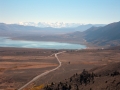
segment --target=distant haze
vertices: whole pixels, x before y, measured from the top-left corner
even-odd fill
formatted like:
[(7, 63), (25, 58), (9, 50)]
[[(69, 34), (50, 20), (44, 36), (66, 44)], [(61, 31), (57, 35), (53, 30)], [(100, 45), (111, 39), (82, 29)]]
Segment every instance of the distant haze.
[(56, 28), (67, 27), (76, 27), (80, 25), (84, 25), (80, 23), (71, 23), (57, 22), (52, 22), (54, 23), (50, 22), (37, 22), (39, 23), (31, 22), (18, 22), (20, 23), (16, 23), (20, 25), (30, 26), (43, 27), (52, 27)]
[(20, 33), (23, 35), (24, 33), (24, 35), (29, 34), (33, 34), (31, 35), (35, 34), (33, 35), (40, 34), (38, 35), (43, 34), (48, 34), (46, 35), (50, 34), (54, 35), (52, 34), (63, 34), (72, 32), (79, 31), (81, 32), (86, 30), (90, 28), (96, 26), (94, 27), (102, 26), (106, 26), (103, 24), (85, 24), (85, 25), (74, 23), (55, 23), (57, 24), (53, 23), (42, 23), (38, 22), (40, 23), (28, 22), (21, 23), (23, 22), (19, 23), (19, 25), (17, 24), (10, 24), (0, 23), (0, 31), (1, 31), (0, 35), (5, 35), (5, 36), (7, 35), (8, 36), (12, 34), (12, 37), (14, 32), (15, 37), (17, 33), (17, 36), (21, 34)]
[(61, 25), (62, 28), (59, 28), (47, 27), (46, 24), (44, 28), (39, 26), (40, 27), (30, 26), (26, 26), (27, 24), (26, 25), (10, 24), (0, 23), (0, 36), (9, 37), (13, 39), (25, 40), (36, 41), (52, 41), (63, 42), (82, 43), (82, 44), (87, 41), (89, 43), (95, 44), (98, 45), (102, 45), (111, 46), (120, 45), (120, 22), (114, 22), (104, 26), (104, 24), (90, 24), (80, 25), (76, 27), (72, 28), (71, 28), (67, 26), (63, 28)]
[[(105, 26), (105, 24), (90, 24), (76, 23), (71, 23), (57, 22), (37, 22), (39, 23), (31, 22), (18, 22), (20, 23), (15, 23), (17, 24), (26, 26), (30, 26), (41, 27), (47, 27), (60, 28), (73, 28), (83, 26), (81, 27), (85, 26), (89, 26), (87, 25), (92, 26)], [(88, 28), (87, 27), (87, 29), (88, 29)]]

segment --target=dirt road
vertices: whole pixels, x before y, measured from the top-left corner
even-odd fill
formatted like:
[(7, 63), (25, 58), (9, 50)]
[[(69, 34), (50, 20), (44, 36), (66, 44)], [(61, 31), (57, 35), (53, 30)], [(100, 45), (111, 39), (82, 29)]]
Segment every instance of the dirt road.
[(47, 74), (56, 70), (61, 67), (61, 63), (57, 55), (63, 53), (67, 51), (63, 51), (61, 52), (55, 53), (55, 56), (57, 60), (59, 63), (59, 65), (55, 68), (51, 70), (45, 72), (35, 77), (30, 81), (26, 84), (17, 90), (22, 90), (23, 89), (33, 82), (40, 78), (41, 77), (47, 75)]

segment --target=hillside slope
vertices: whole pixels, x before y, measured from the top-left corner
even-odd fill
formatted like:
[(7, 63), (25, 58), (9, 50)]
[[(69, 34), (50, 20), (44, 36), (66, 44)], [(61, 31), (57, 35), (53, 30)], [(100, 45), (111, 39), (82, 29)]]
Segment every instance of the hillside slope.
[(18, 36), (21, 32), (23, 36), (25, 32), (26, 33), (29, 33), (27, 35), (31, 34), (34, 35), (39, 33), (39, 35), (42, 34), (52, 35), (59, 34), (63, 34), (73, 32), (78, 31), (82, 32), (80, 31), (84, 31), (93, 26), (104, 26), (104, 24), (94, 24), (96, 25), (92, 24), (81, 25), (77, 27), (64, 27), (60, 28), (46, 27), (42, 27), (28, 26), (21, 25), (15, 24), (10, 24), (0, 23), (0, 30), (1, 34), (0, 35), (4, 35), (8, 34), (6, 35), (13, 34), (18, 34)]
[(107, 25), (103, 27), (98, 27), (100, 28), (96, 27), (93, 27), (84, 32), (85, 36), (83, 37), (87, 40), (85, 41), (98, 45), (104, 45), (113, 46), (120, 45), (120, 22), (114, 22), (116, 23), (112, 23)]
[(73, 76), (68, 79), (65, 80), (58, 83), (56, 83), (52, 82), (51, 84), (46, 86), (44, 89), (45, 90), (120, 90), (120, 63), (114, 63), (112, 64), (107, 65), (100, 67), (98, 67), (93, 69), (88, 72), (89, 71), (83, 70), (84, 71), (80, 74), (77, 74), (77, 73), (73, 75)]

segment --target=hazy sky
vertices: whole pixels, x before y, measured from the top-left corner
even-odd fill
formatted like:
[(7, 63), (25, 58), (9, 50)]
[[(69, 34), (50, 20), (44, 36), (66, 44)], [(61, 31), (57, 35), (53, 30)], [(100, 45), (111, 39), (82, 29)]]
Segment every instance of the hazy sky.
[(27, 22), (55, 22), (74, 23), (84, 23), (101, 24), (107, 24), (112, 22), (116, 22), (120, 20), (120, 0), (0, 0), (0, 22), (8, 23)]

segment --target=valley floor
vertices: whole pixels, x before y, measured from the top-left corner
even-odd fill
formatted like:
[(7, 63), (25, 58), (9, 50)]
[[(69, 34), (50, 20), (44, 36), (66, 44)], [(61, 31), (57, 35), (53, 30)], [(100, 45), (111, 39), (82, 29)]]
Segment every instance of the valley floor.
[(58, 66), (58, 62), (57, 62), (55, 57), (50, 55), (53, 55), (51, 54), (58, 52), (55, 50), (51, 50), (35, 49), (30, 49), (14, 48), (2, 48), (1, 46), (0, 51), (0, 90), (13, 90), (17, 89), (21, 87), (28, 82), (33, 78), (38, 75), (46, 71), (47, 70), (49, 70)]
[[(30, 49), (12, 48), (0, 48), (0, 90), (13, 90), (18, 89), (24, 85), (28, 82), (33, 78), (41, 73), (46, 72), (44, 71), (50, 70), (58, 66), (58, 62), (54, 56), (54, 52), (55, 53), (62, 51), (63, 50), (53, 50), (35, 49)], [(66, 52), (58, 55), (58, 57), (62, 63), (62, 66), (57, 70), (46, 75), (42, 77), (36, 81), (32, 83), (27, 88), (26, 86), (25, 90), (35, 90), (33, 89), (40, 86), (40, 88), (51, 84), (51, 82), (55, 83), (64, 82), (74, 75), (75, 73), (79, 74), (81, 73), (83, 69), (90, 70), (96, 70), (96, 73), (101, 72), (104, 70), (95, 68), (96, 67), (102, 67), (113, 63), (117, 63), (120, 62), (119, 58), (120, 54), (120, 50), (118, 49), (114, 50), (110, 50), (94, 49), (96, 50), (91, 49), (88, 49), (84, 50), (66, 50)], [(102, 77), (104, 81), (106, 77)], [(119, 76), (115, 78), (118, 80)], [(97, 82), (98, 80), (100, 78), (96, 78)], [(109, 68), (112, 69), (109, 67), (108, 66), (108, 70), (109, 72)], [(120, 68), (115, 67), (119, 70)], [(109, 79), (111, 80), (110, 82), (114, 79)], [(89, 90), (88, 88), (85, 90)], [(114, 77), (109, 77), (112, 78)], [(107, 85), (110, 83), (106, 84)]]
[[(76, 50), (70, 50), (65, 53), (63, 53), (59, 55), (58, 56), (62, 63), (62, 64), (61, 68), (41, 78), (34, 83), (34, 86), (29, 86), (33, 88), (30, 90), (36, 90), (36, 88), (40, 87), (41, 89), (41, 86), (51, 85), (52, 82), (56, 85), (61, 82), (66, 83), (66, 81), (68, 85), (70, 79), (73, 75), (77, 73), (79, 78), (79, 75), (82, 71), (83, 69), (90, 70), (91, 70), (97, 73), (97, 72), (101, 73), (100, 72), (104, 73), (106, 71), (104, 70), (108, 70), (107, 74), (108, 73), (112, 73), (116, 70), (120, 71), (119, 69), (120, 69), (119, 67), (114, 68), (114, 66), (113, 69), (111, 68), (109, 68), (113, 66), (111, 66), (107, 68), (108, 69), (102, 69), (101, 68), (111, 64), (120, 62), (119, 58), (120, 52), (120, 50), (105, 50), (99, 49), (95, 50), (91, 49), (88, 49), (84, 50), (80, 50), (74, 51)], [(109, 83), (115, 78), (110, 77), (105, 78), (107, 77), (105, 76), (106, 77), (101, 77), (100, 79), (98, 78), (94, 78), (96, 79), (94, 80), (99, 82), (99, 84), (102, 84), (100, 82), (108, 80), (109, 78), (112, 80)], [(82, 88), (81, 86), (80, 88), (83, 90), (89, 90), (91, 84), (90, 84), (88, 88), (85, 89), (83, 84)], [(105, 85), (104, 88), (106, 88), (108, 84), (103, 84), (104, 85), (101, 85), (100, 86), (98, 90), (102, 90), (101, 88)], [(117, 76), (116, 81), (119, 82), (119, 76)], [(93, 84), (95, 85), (91, 86), (92, 87), (93, 87), (97, 84)], [(73, 81), (71, 84), (75, 84)], [(29, 88), (24, 89), (27, 90), (31, 88)], [(74, 88), (70, 90), (75, 90)], [(51, 89), (54, 90), (55, 90), (55, 88)], [(92, 90), (96, 90), (98, 89), (94, 89)], [(110, 70), (111, 70), (113, 71), (110, 72)], [(79, 82), (78, 86), (80, 84)], [(113, 65), (115, 66), (117, 65)], [(100, 69), (98, 69), (99, 67)], [(60, 90), (62, 90), (61, 88)], [(96, 67), (98, 68), (95, 68)]]

